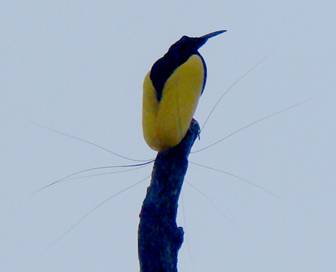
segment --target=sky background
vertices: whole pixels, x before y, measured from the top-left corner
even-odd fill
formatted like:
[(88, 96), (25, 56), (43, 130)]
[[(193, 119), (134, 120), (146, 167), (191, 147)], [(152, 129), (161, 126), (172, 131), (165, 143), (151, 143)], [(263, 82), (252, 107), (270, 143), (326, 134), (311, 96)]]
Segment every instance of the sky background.
[(335, 4), (331, 1), (176, 1), (63, 1), (25, 1), (11, 0), (0, 3), (0, 165), (0, 272), (39, 271), (138, 271), (137, 246), (138, 216), (149, 180), (118, 196), (95, 211), (62, 239), (57, 239), (86, 213), (104, 199), (149, 175), (151, 166), (130, 172), (68, 181), (33, 195), (35, 190), (69, 173), (92, 167), (133, 163), (107, 153), (95, 147), (36, 126), (34, 122), (81, 137), (127, 156), (141, 160), (155, 157), (155, 153), (147, 147), (142, 137), (141, 118), (142, 83), (145, 75), (153, 63), (182, 35), (197, 36), (225, 28), (228, 32), (211, 40), (200, 50), (208, 65), (208, 80), (195, 117), (202, 124), (216, 101), (233, 82), (262, 59), (268, 58), (234, 87), (217, 108), (194, 146), (196, 150), (261, 117), (308, 98), (308, 103), (258, 124), (211, 148), (191, 155), (191, 161), (240, 175), (274, 193), (276, 197), (231, 176), (190, 164), (186, 180), (203, 193), (185, 183), (180, 205), (178, 223), (185, 229), (185, 240), (179, 255), (179, 271), (306, 271), (335, 271), (336, 230), (335, 138), (336, 134), (335, 115), (335, 60)]

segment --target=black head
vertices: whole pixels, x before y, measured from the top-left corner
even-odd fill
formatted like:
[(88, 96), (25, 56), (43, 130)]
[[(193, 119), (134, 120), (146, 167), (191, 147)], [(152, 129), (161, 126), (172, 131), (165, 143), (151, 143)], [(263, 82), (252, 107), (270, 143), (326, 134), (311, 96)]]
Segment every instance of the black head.
[(178, 54), (181, 56), (186, 56), (188, 57), (197, 52), (199, 48), (205, 44), (209, 38), (211, 38), (226, 32), (226, 30), (221, 30), (219, 31), (213, 32), (200, 37), (192, 37), (184, 36), (170, 47), (167, 53), (168, 54), (172, 53), (174, 54)]
[[(167, 53), (161, 58), (155, 62), (151, 69), (150, 76), (151, 79), (155, 88), (158, 101), (161, 101), (162, 92), (165, 82), (174, 71), (177, 68), (186, 61), (194, 54), (201, 55), (198, 53), (198, 49), (207, 42), (208, 39), (223, 33), (227, 30), (221, 30), (219, 31), (213, 32), (200, 37), (192, 37), (184, 36), (170, 47)], [(203, 61), (205, 72), (206, 74), (206, 69), (205, 62)], [(205, 84), (205, 78), (204, 80), (204, 86)]]

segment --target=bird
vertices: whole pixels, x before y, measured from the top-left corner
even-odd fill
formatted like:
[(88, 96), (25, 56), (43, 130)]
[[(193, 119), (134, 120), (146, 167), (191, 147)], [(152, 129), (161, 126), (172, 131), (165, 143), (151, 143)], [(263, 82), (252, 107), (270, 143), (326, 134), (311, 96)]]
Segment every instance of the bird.
[(142, 123), (144, 139), (149, 147), (156, 151), (161, 152), (169, 149), (179, 144), (187, 133), (192, 119), (198, 104), (199, 99), (203, 92), (205, 87), (207, 75), (207, 68), (204, 59), (198, 50), (211, 38), (226, 32), (226, 30), (220, 30), (198, 37), (182, 36), (179, 40), (169, 47), (168, 51), (152, 65), (150, 70), (145, 77), (143, 84), (142, 115)]

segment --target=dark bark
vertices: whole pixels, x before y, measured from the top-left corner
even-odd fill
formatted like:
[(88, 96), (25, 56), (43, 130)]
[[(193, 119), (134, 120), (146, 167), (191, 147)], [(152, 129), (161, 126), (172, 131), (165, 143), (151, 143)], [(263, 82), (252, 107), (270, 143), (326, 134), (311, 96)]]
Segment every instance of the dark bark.
[(138, 233), (138, 250), (141, 272), (177, 272), (177, 261), (178, 251), (182, 245), (184, 233), (182, 227), (177, 227), (176, 220), (179, 196), (182, 188), (184, 178), (188, 165), (188, 156), (192, 146), (200, 131), (197, 121), (193, 120), (189, 129), (186, 135), (179, 145), (166, 151), (158, 153), (154, 164), (150, 186), (148, 187), (146, 196), (141, 209)]

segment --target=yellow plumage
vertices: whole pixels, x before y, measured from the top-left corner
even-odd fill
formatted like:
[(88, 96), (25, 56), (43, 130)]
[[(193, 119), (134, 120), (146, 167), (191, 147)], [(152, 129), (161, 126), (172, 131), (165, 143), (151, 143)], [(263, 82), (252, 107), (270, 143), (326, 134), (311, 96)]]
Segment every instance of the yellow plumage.
[(177, 68), (167, 80), (163, 88), (161, 101), (157, 101), (156, 91), (150, 78), (150, 73), (145, 77), (143, 89), (143, 129), (144, 137), (148, 145), (154, 150), (161, 151), (177, 145), (184, 137), (189, 127), (200, 97), (202, 91), (204, 78), (204, 66), (201, 57), (195, 54), (190, 57), (187, 61)]

